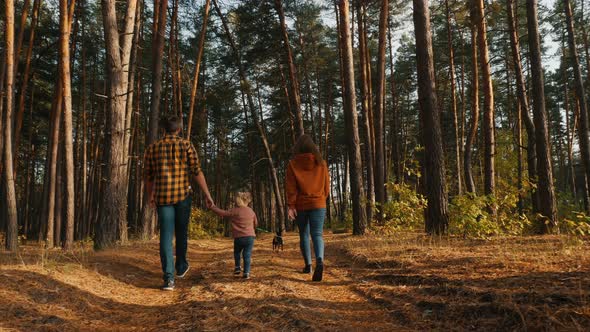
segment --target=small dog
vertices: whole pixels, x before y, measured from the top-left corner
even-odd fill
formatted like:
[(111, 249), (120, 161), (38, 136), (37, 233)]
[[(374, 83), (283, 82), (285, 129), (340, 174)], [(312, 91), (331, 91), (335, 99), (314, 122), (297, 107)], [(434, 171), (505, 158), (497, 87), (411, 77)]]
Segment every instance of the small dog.
[(273, 251), (281, 250), (282, 252), (283, 248), (283, 244), (284, 244), (282, 236), (278, 233), (274, 236), (273, 241)]

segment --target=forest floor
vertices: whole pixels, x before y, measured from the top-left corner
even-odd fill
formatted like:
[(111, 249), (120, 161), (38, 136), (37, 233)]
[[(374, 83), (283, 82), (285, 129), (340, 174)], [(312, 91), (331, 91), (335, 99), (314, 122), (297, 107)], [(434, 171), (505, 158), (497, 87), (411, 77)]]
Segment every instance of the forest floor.
[(285, 251), (272, 252), (271, 235), (262, 236), (257, 240), (253, 257), (252, 279), (244, 280), (233, 276), (232, 241), (228, 239), (195, 240), (189, 243), (190, 272), (185, 279), (177, 280), (177, 288), (172, 293), (159, 290), (161, 274), (157, 241), (135, 242), (119, 248), (96, 253), (83, 247), (71, 253), (54, 250), (44, 250), (32, 245), (22, 246), (18, 255), (0, 252), (0, 330), (51, 330), (55, 331), (82, 330), (201, 330), (205, 331), (266, 330), (396, 331), (405, 330), (590, 330), (590, 240), (562, 236), (503, 238), (486, 241), (451, 238), (435, 239), (417, 234), (404, 233), (389, 238), (373, 236), (354, 238), (348, 235), (326, 235), (326, 272), (324, 282), (312, 283), (309, 276), (297, 272), (303, 267), (295, 234), (286, 235)]

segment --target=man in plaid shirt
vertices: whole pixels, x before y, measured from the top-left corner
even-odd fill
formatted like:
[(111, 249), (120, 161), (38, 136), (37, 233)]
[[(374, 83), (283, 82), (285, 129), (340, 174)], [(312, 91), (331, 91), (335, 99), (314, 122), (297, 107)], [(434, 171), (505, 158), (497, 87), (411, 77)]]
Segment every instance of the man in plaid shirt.
[[(188, 238), (188, 228), (191, 210), (192, 198), (191, 178), (195, 181), (204, 193), (209, 207), (213, 204), (204, 175), (201, 170), (198, 155), (193, 145), (187, 140), (179, 136), (181, 129), (181, 123), (179, 117), (171, 117), (162, 121), (161, 125), (165, 131), (165, 136), (147, 148), (144, 159), (144, 173), (146, 189), (151, 205), (157, 208), (158, 219), (160, 227), (160, 255), (163, 272), (164, 290), (174, 290), (174, 273), (180, 278), (183, 278), (190, 268), (186, 258)], [(176, 238), (176, 263), (174, 264), (172, 241), (174, 234)]]

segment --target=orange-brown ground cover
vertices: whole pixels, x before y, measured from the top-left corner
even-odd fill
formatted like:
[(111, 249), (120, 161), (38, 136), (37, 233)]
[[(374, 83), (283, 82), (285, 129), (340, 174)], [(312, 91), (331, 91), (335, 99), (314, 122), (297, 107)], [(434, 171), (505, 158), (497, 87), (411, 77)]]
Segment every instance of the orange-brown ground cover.
[(455, 239), (433, 239), (419, 235), (404, 233), (396, 237), (382, 238), (374, 236), (355, 238), (348, 235), (326, 235), (326, 275), (323, 283), (312, 283), (309, 276), (298, 273), (302, 265), (296, 236), (291, 234), (286, 237), (285, 251), (273, 254), (269, 235), (259, 238), (255, 246), (252, 279), (246, 281), (233, 277), (232, 241), (227, 239), (191, 241), (189, 252), (191, 270), (187, 278), (178, 281), (175, 292), (163, 292), (158, 289), (161, 276), (157, 242), (137, 243), (97, 253), (84, 249), (67, 254), (57, 250), (44, 251), (35, 246), (22, 247), (19, 255), (0, 253), (0, 329), (35, 330), (227, 330), (363, 330), (388, 331), (411, 330), (590, 330), (590, 245), (588, 241), (563, 237), (535, 237), (474, 241)]

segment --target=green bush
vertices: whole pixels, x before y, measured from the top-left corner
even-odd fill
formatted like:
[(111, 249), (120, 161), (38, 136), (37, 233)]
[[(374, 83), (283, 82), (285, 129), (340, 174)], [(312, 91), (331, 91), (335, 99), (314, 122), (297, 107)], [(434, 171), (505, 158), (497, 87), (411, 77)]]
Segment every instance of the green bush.
[(499, 230), (498, 224), (491, 221), (489, 217), (489, 213), (486, 211), (487, 207), (491, 202), (490, 198), (486, 196), (476, 196), (472, 194), (466, 194), (454, 198), (449, 207), (449, 233), (463, 236), (464, 237), (474, 237), (478, 238), (487, 237), (498, 234)]
[(424, 225), (424, 210), (427, 204), (426, 199), (415, 191), (410, 185), (405, 184), (387, 183), (388, 192), (392, 195), (392, 200), (385, 203), (382, 208), (383, 218), (383, 224), (374, 226), (376, 231), (386, 234), (390, 234), (403, 229), (413, 230), (418, 229), (423, 229)]
[[(497, 235), (522, 235), (532, 228), (532, 224), (526, 215), (517, 214), (518, 192), (503, 191), (499, 197), (481, 196), (476, 196), (470, 193), (455, 197), (452, 201), (449, 207), (449, 231), (451, 234), (462, 235), (463, 237), (486, 238)], [(490, 206), (496, 206), (496, 217), (493, 218), (489, 210)]]
[(223, 235), (224, 225), (221, 219), (211, 211), (207, 211), (196, 208), (193, 208), (191, 212), (190, 222), (189, 227), (189, 238), (194, 239), (211, 238), (209, 237), (219, 236)]
[(573, 218), (564, 218), (561, 222), (559, 227), (561, 232), (566, 234), (584, 236), (590, 235), (590, 217), (583, 213), (578, 211)]

